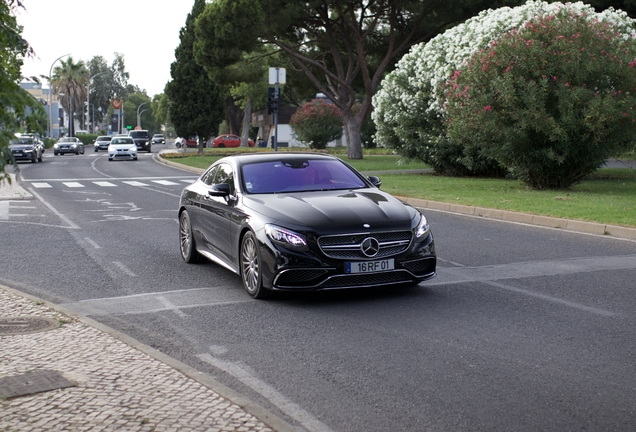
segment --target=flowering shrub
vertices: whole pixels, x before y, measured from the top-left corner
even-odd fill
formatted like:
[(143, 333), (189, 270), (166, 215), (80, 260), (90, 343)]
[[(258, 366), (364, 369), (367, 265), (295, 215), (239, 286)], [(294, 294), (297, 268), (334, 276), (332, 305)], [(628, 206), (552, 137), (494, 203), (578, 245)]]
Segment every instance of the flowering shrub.
[[(451, 139), (447, 134), (445, 103), (446, 94), (443, 84), (449, 81), (457, 70), (461, 70), (477, 51), (488, 49), (491, 43), (510, 31), (521, 27), (531, 19), (553, 15), (566, 6), (560, 3), (549, 3), (538, 1), (529, 1), (523, 6), (485, 11), (425, 43), (413, 47), (410, 52), (401, 59), (395, 70), (384, 79), (382, 87), (373, 98), (374, 110), (372, 115), (377, 127), (376, 140), (378, 144), (395, 148), (401, 155), (421, 159), (435, 167), (438, 172), (459, 175), (473, 174), (494, 175), (501, 172), (501, 168), (496, 160), (484, 153), (479, 145), (469, 144)], [(623, 38), (630, 38), (635, 24), (625, 13), (610, 9), (598, 14), (589, 6), (578, 2), (567, 5), (567, 9), (579, 16), (613, 25)]]
[(601, 166), (608, 157), (622, 148), (627, 149), (636, 139), (636, 44), (632, 37), (623, 38), (619, 28), (610, 23), (587, 18), (564, 6), (556, 13), (531, 20), (518, 30), (514, 29), (473, 55), (466, 65), (455, 73), (445, 88), (447, 97), (448, 133), (452, 140), (480, 146), (482, 151), (505, 165), (519, 178), (534, 188), (567, 188)]
[(342, 136), (342, 112), (338, 107), (321, 99), (315, 99), (299, 108), (291, 118), (290, 122), (295, 138), (315, 149), (325, 149), (328, 142), (338, 139)]

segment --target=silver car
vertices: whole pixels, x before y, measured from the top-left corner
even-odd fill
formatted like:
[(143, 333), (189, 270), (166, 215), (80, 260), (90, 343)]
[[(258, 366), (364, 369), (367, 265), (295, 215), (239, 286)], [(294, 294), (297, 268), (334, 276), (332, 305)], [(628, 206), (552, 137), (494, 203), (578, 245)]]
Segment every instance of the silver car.
[(111, 161), (118, 159), (129, 160), (138, 160), (138, 156), (137, 147), (135, 143), (132, 138), (128, 137), (114, 137), (110, 142), (108, 149), (108, 160)]
[(112, 138), (111, 136), (98, 136), (94, 142), (94, 151), (97, 152), (100, 150), (107, 150), (109, 146), (110, 142)]
[(64, 137), (59, 139), (57, 143), (54, 144), (53, 149), (55, 156), (62, 155), (68, 153), (73, 153), (77, 155), (84, 154), (85, 147), (82, 141), (75, 137)]

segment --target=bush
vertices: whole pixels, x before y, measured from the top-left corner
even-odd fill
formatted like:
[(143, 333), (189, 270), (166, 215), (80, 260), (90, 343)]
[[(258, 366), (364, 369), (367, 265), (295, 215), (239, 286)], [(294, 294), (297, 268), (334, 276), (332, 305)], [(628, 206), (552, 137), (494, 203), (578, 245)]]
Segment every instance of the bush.
[[(431, 165), (440, 173), (454, 175), (469, 175), (498, 176), (506, 172), (505, 168), (475, 141), (465, 142), (448, 136), (445, 105), (446, 96), (443, 84), (451, 80), (455, 71), (462, 69), (475, 53), (482, 49), (488, 49), (491, 43), (513, 29), (520, 28), (531, 19), (555, 14), (566, 5), (559, 3), (549, 3), (538, 1), (529, 1), (523, 6), (484, 11), (464, 23), (450, 29), (426, 43), (414, 46), (399, 62), (395, 70), (386, 76), (380, 89), (373, 98), (374, 110), (372, 115), (377, 127), (376, 140), (379, 145), (395, 148), (402, 156), (419, 159)], [(597, 14), (592, 7), (579, 2), (567, 5), (568, 9), (578, 15), (614, 24), (624, 37), (628, 37), (633, 30), (633, 21), (624, 13), (611, 9)]]
[(338, 107), (321, 99), (315, 99), (299, 108), (291, 118), (290, 122), (295, 138), (314, 149), (325, 149), (328, 142), (338, 139), (342, 136), (342, 112)]
[(630, 147), (636, 138), (636, 68), (636, 46), (632, 37), (623, 38), (620, 29), (611, 23), (590, 19), (566, 6), (556, 13), (531, 20), (518, 30), (512, 30), (483, 50), (472, 56), (467, 65), (456, 72), (446, 87), (448, 123), (448, 133), (453, 140), (481, 147), (482, 153), (500, 161), (529, 186), (538, 189), (569, 187), (600, 167), (608, 157)]

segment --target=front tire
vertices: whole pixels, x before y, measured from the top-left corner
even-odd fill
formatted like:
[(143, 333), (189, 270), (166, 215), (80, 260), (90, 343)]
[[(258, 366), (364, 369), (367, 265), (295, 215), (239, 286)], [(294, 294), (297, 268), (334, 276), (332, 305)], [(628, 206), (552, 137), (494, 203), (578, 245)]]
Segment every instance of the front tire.
[(179, 220), (179, 235), (181, 256), (186, 263), (196, 263), (201, 261), (201, 256), (196, 249), (196, 247), (192, 232), (191, 221), (188, 213), (185, 209), (181, 214)]
[(240, 269), (243, 285), (249, 295), (256, 299), (264, 299), (270, 295), (270, 291), (262, 286), (262, 262), (257, 240), (253, 232), (249, 231), (244, 236), (241, 243), (240, 264)]

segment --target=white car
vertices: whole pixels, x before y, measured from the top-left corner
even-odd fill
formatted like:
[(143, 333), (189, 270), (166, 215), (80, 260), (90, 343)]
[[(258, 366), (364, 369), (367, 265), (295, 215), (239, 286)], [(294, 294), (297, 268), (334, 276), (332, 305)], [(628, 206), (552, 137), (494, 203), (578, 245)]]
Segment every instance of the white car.
[(131, 137), (114, 137), (111, 141), (108, 148), (108, 160), (111, 161), (118, 159), (138, 160), (137, 146)]

